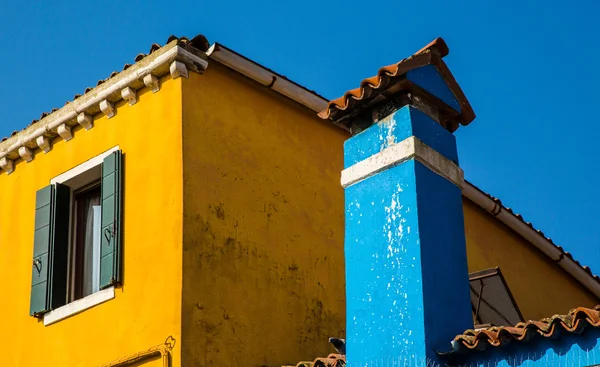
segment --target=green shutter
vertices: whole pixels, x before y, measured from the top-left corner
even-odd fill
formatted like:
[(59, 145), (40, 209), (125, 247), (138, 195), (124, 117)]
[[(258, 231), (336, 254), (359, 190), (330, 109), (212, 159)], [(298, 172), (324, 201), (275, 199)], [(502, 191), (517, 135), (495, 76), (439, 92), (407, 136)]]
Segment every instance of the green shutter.
[(50, 185), (36, 192), (35, 226), (34, 239), (34, 248), (32, 270), (32, 283), (30, 303), (30, 315), (38, 315), (48, 311), (50, 307), (48, 287), (48, 278), (50, 265), (49, 258), (49, 253), (51, 246), (51, 225), (54, 187)]
[(115, 151), (104, 159), (102, 167), (102, 185), (101, 189), (102, 193), (101, 218), (101, 248), (100, 271), (100, 289), (102, 289), (121, 282), (121, 202), (122, 190), (121, 186), (122, 176), (122, 156), (121, 151)]
[(51, 243), (51, 264), (49, 277), (50, 295), (50, 306), (52, 310), (66, 304), (67, 297), (67, 279), (70, 214), (70, 199), (71, 191), (68, 186), (60, 184), (56, 184), (54, 188), (54, 203), (52, 220)]
[(38, 316), (52, 309), (64, 305), (66, 301), (68, 235), (69, 229), (69, 213), (70, 189), (63, 185), (50, 185), (36, 192), (36, 201), (34, 239), (34, 250), (32, 268), (32, 285), (30, 303), (30, 315)]

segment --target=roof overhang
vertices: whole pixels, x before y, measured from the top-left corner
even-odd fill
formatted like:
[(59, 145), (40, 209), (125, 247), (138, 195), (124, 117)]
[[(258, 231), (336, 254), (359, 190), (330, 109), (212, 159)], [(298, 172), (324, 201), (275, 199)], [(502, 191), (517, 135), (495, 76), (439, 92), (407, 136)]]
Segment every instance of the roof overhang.
[[(436, 110), (436, 120), (449, 131), (453, 132), (461, 125), (466, 125), (473, 121), (475, 115), (465, 95), (447, 66), (443, 60), (449, 51), (444, 39), (438, 38), (411, 56), (395, 64), (380, 68), (376, 75), (363, 80), (358, 88), (348, 91), (340, 98), (330, 101), (325, 109), (319, 113), (319, 117), (340, 123), (350, 128), (354, 125), (352, 118), (359, 115), (365, 110), (382, 103), (397, 95), (406, 95)], [(458, 104), (458, 108), (452, 106), (447, 102), (410, 77), (409, 72), (425, 67), (431, 64), (440, 76)]]
[(187, 47), (181, 44), (179, 40), (173, 40), (166, 45), (157, 49), (134, 64), (129, 66), (125, 70), (110, 77), (88, 92), (49, 114), (45, 115), (40, 119), (25, 129), (0, 142), (0, 167), (7, 173), (11, 173), (14, 169), (14, 162), (21, 158), (26, 161), (31, 161), (37, 148), (46, 153), (51, 150), (52, 139), (59, 136), (68, 141), (72, 138), (71, 129), (75, 126), (80, 125), (88, 130), (93, 124), (93, 116), (103, 112), (109, 118), (115, 114), (115, 104), (125, 98), (131, 105), (137, 101), (136, 94), (139, 89), (147, 87), (156, 92), (161, 89), (159, 79), (163, 76), (169, 74), (174, 78), (188, 77), (188, 70), (202, 72), (208, 65), (205, 54), (192, 47)]

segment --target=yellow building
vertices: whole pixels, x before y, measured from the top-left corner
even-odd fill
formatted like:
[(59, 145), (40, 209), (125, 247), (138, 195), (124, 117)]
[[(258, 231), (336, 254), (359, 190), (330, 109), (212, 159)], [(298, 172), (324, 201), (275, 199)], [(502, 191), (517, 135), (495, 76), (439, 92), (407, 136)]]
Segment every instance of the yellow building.
[[(329, 353), (328, 336), (344, 336), (345, 322), (343, 233), (344, 199), (339, 177), (343, 167), (343, 142), (351, 135), (345, 126), (320, 119), (316, 114), (327, 106), (327, 100), (217, 43), (210, 46), (202, 35), (190, 40), (171, 37), (164, 46), (153, 45), (150, 53), (101, 82), (97, 86), (0, 143), (0, 276), (5, 279), (0, 309), (7, 317), (0, 325), (8, 352), (2, 364), (8, 366), (169, 366), (275, 366)], [(469, 272), (499, 267), (524, 318), (538, 318), (579, 306), (593, 306), (600, 295), (600, 282), (575, 261), (494, 199), (468, 183), (463, 192)]]

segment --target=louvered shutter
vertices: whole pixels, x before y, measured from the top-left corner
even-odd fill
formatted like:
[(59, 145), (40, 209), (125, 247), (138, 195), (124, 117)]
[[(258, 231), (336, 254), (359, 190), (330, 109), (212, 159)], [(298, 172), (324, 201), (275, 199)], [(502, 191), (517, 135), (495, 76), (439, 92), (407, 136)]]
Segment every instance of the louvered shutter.
[(30, 315), (35, 316), (42, 314), (50, 309), (49, 295), (48, 278), (50, 266), (49, 255), (51, 245), (51, 226), (52, 216), (54, 187), (50, 185), (36, 192), (35, 226), (34, 239), (34, 249), (32, 269), (32, 283), (30, 303)]
[(122, 179), (122, 156), (121, 151), (115, 151), (104, 159), (102, 167), (102, 182), (101, 189), (102, 193), (101, 218), (101, 248), (100, 271), (100, 290), (121, 282), (121, 199), (122, 189), (121, 185)]
[(66, 301), (67, 265), (70, 191), (68, 187), (63, 185), (50, 185), (36, 192), (36, 202), (34, 236), (34, 249), (32, 269), (32, 283), (30, 303), (30, 315), (39, 316), (52, 309), (64, 305)]

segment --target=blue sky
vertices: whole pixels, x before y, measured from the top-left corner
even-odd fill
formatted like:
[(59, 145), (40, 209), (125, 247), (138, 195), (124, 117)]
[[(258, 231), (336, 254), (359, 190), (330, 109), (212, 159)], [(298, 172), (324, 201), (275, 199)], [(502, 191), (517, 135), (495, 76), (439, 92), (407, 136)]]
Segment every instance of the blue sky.
[(380, 66), (393, 63), (411, 54), (438, 36), (445, 38), (451, 50), (446, 60), (470, 101), (478, 117), (473, 123), (457, 132), (461, 164), (468, 180), (501, 199), (596, 272), (600, 272), (600, 227), (598, 223), (600, 200), (597, 193), (600, 122), (597, 114), (600, 79), (597, 15), (600, 5), (592, 1), (468, 1), (304, 1), (300, 2), (230, 1), (57, 1), (52, 4), (0, 0), (0, 67), (3, 73), (0, 83), (0, 137), (24, 127), (43, 112), (62, 105), (76, 94), (131, 62), (138, 52), (147, 52), (152, 42), (163, 44), (170, 34), (192, 36), (203, 32), (211, 43), (217, 41), (330, 98), (336, 98), (348, 89), (355, 88), (361, 79), (373, 75)]

